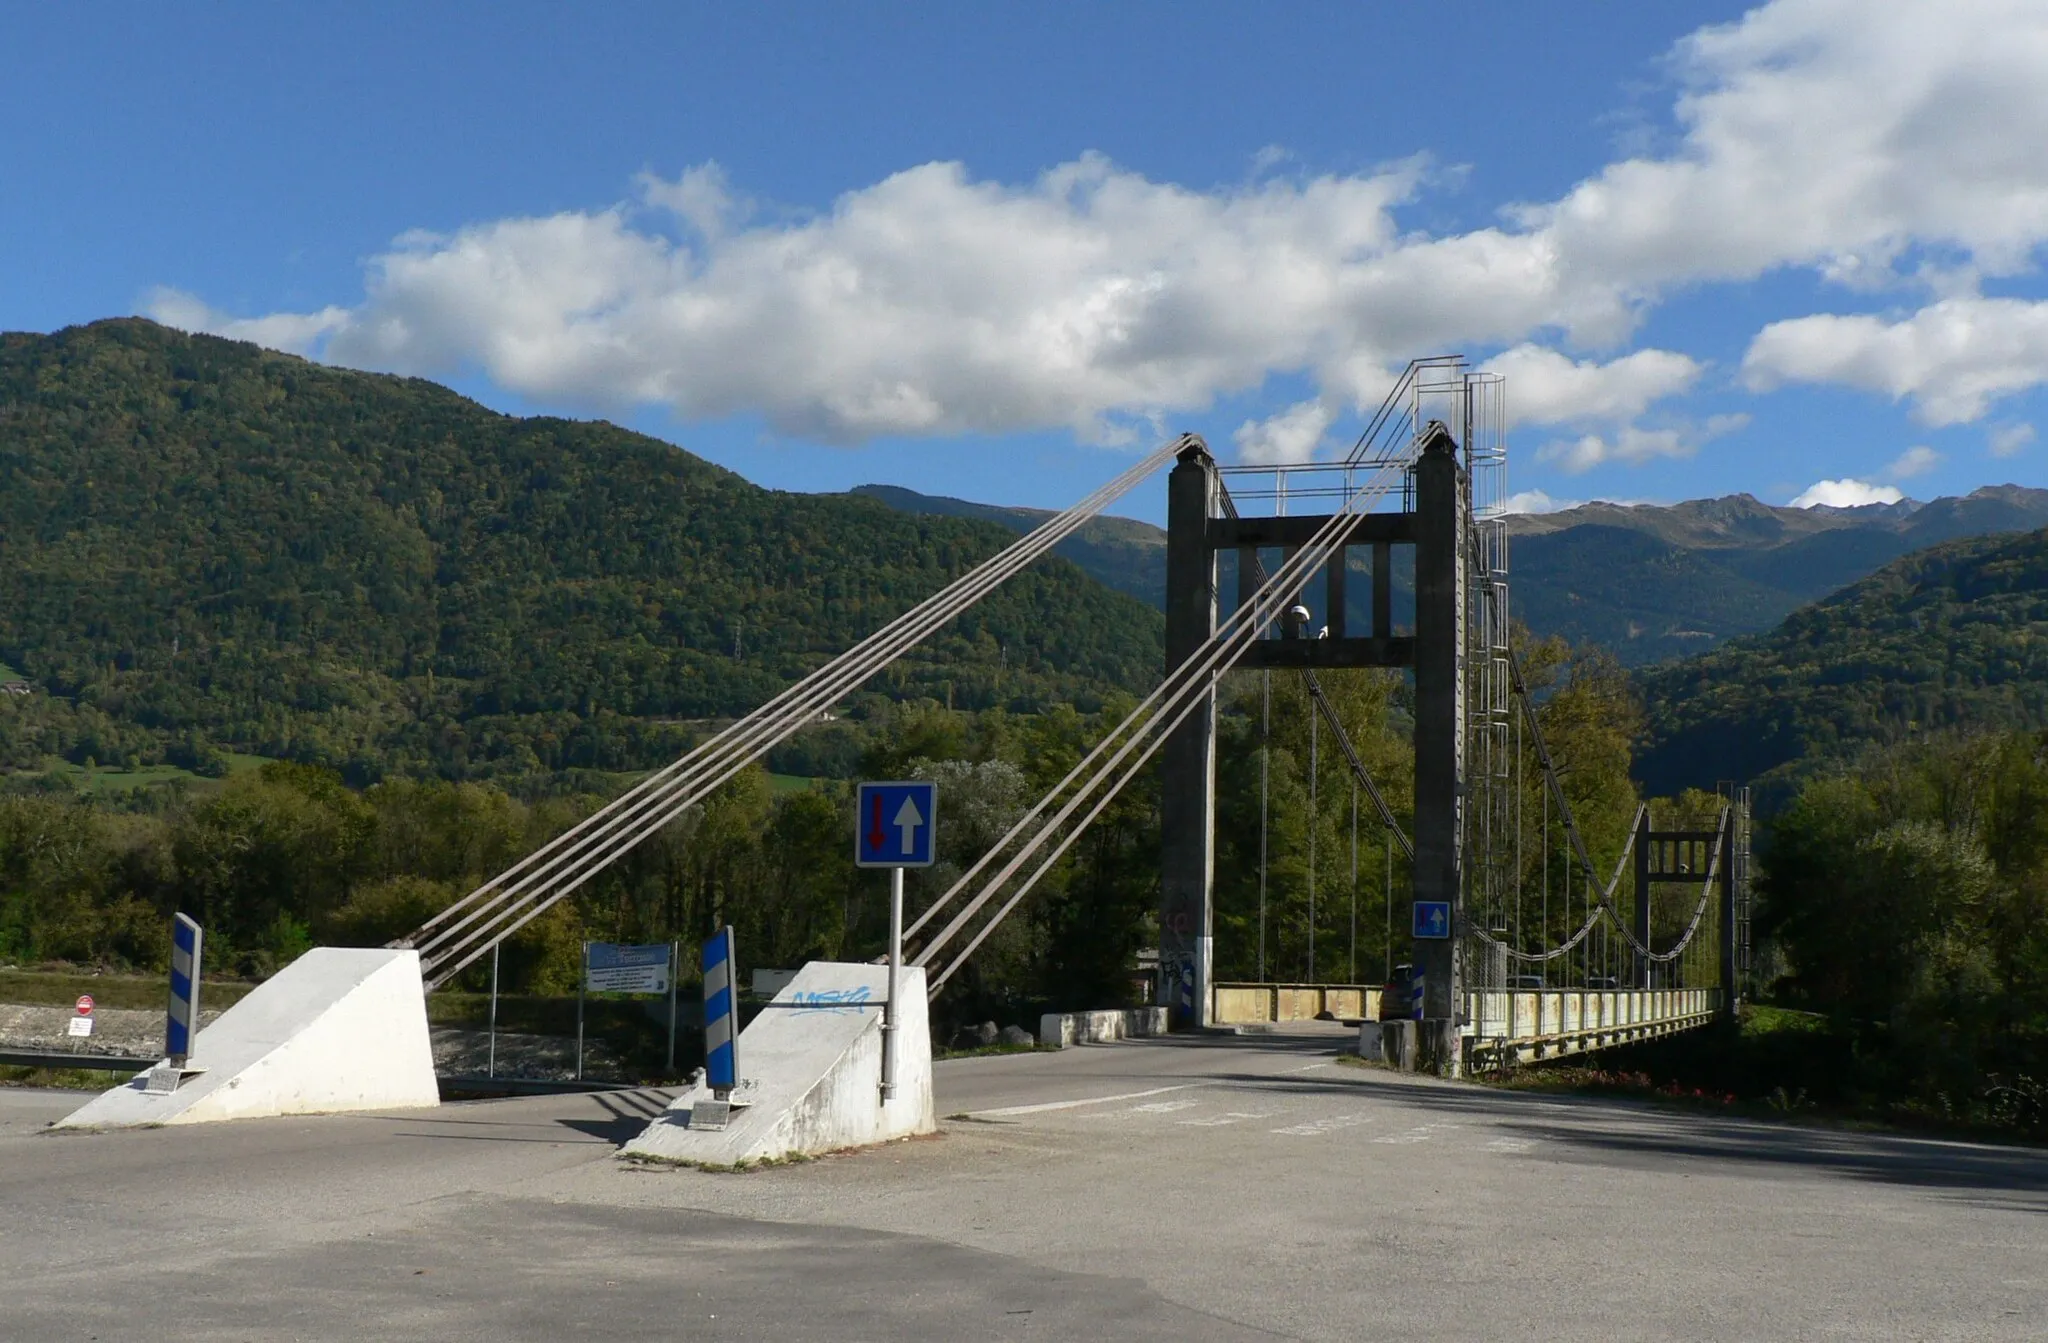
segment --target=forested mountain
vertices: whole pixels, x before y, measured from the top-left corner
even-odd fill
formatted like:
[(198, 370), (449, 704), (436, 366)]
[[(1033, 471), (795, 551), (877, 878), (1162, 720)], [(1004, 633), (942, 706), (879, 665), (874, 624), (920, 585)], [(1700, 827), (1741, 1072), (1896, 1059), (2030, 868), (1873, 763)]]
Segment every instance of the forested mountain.
[(1710, 787), (1719, 779), (1772, 781), (1853, 755), (1868, 745), (1952, 727), (1980, 729), (2048, 727), (2048, 530), (1949, 542), (1915, 553), (1815, 605), (1799, 610), (1769, 633), (1738, 639), (1713, 652), (1638, 674), (1649, 706), (1649, 736), (1636, 768), (1649, 792), (1668, 795), (1687, 785)]
[(1966, 497), (1853, 508), (1786, 508), (1767, 505), (1746, 494), (1659, 507), (1596, 503), (1552, 514), (1518, 516), (1511, 522), (1515, 612), (1536, 631), (1608, 647), (1627, 665), (1645, 665), (1705, 651), (1734, 636), (1767, 630), (1795, 610), (1864, 577), (1890, 561), (1926, 546), (1962, 537), (2029, 530), (2048, 524), (2048, 491), (2007, 485), (1982, 488)]
[[(431, 382), (338, 370), (256, 347), (131, 320), (0, 338), (0, 653), (34, 693), (0, 696), (0, 767), (28, 770), (49, 757), (216, 765), (224, 748), (333, 765), (360, 779), (395, 770), (458, 777), (646, 766), (675, 752), (697, 720), (746, 710), (1008, 542), (1010, 531), (975, 519), (906, 515), (867, 498), (769, 492), (666, 443), (605, 424), (499, 415)], [(972, 707), (1080, 703), (1157, 680), (1161, 625), (1158, 614), (1055, 559), (1011, 582), (873, 688)]]
[[(1156, 526), (1132, 519), (1098, 515), (1054, 548), (1054, 553), (1068, 559), (1105, 584), (1159, 608), (1164, 604), (1166, 531)], [(931, 496), (898, 486), (871, 484), (856, 487), (852, 493), (873, 498), (905, 513), (976, 518), (993, 522), (1019, 532), (1031, 531), (1054, 514), (1049, 510), (990, 505), (944, 496)]]
[[(1514, 611), (1537, 634), (1605, 646), (1626, 665), (1642, 666), (1704, 652), (1735, 636), (1767, 630), (1788, 615), (1919, 548), (1961, 537), (2030, 530), (2048, 524), (2048, 491), (2008, 485), (1982, 488), (1966, 497), (1851, 508), (1771, 507), (1746, 494), (1664, 506), (1594, 503), (1550, 514), (1516, 516), (1510, 520)], [(1163, 605), (1165, 531), (1132, 519), (1102, 518), (1090, 523), (1056, 550), (1105, 583), (1158, 606)], [(985, 518), (1020, 531), (1039, 525), (1048, 513), (931, 496), (892, 486), (868, 485), (855, 490), (909, 513)], [(1403, 567), (1396, 574), (1397, 609), (1407, 606), (1408, 575)]]

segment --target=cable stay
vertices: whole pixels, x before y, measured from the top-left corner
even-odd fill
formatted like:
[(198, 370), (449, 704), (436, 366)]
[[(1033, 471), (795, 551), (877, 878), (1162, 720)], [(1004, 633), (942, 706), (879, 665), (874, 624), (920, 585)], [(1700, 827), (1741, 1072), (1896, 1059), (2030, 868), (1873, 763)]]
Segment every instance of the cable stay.
[(389, 945), (420, 950), (430, 992), (439, 987), (751, 764), (1059, 543), (1199, 438), (1184, 434), (1158, 448), (1070, 508), (1057, 515), (670, 764), (440, 912), (412, 934)]

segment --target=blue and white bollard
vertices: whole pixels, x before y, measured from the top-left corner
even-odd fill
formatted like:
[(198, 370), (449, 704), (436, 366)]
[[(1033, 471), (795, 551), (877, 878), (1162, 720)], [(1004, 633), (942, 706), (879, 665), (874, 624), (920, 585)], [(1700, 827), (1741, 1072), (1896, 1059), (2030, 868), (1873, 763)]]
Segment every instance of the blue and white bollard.
[(1410, 989), (1410, 1007), (1411, 1019), (1417, 1022), (1424, 1020), (1424, 1005), (1425, 973), (1418, 969), (1412, 973)]
[(171, 1065), (183, 1070), (189, 1058), (198, 1022), (203, 936), (200, 926), (186, 914), (179, 913), (174, 916), (170, 999), (167, 1019), (166, 1056)]
[(706, 1045), (706, 1080), (716, 1097), (726, 1101), (737, 1084), (735, 1000), (732, 981), (734, 941), (732, 928), (727, 926), (703, 946), (702, 959)]

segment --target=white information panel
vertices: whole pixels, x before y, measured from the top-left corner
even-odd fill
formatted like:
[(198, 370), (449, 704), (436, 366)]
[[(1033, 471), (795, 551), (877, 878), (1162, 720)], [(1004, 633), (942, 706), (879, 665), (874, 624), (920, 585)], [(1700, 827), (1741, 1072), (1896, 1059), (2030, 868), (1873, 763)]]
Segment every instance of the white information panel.
[(587, 945), (586, 982), (587, 991), (662, 994), (669, 991), (671, 949), (668, 944), (632, 945), (593, 942)]

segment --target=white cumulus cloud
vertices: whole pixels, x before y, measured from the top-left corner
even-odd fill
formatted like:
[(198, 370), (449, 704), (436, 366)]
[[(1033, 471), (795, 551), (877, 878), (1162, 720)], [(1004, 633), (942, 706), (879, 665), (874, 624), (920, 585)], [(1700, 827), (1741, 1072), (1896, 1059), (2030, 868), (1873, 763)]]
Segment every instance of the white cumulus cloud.
[(2036, 434), (2034, 427), (2030, 423), (2017, 422), (1994, 426), (1989, 437), (1989, 449), (1993, 457), (2006, 458), (2016, 455), (2035, 440)]
[(1691, 457), (1704, 443), (1748, 425), (1750, 416), (1737, 413), (1712, 416), (1703, 422), (1655, 428), (1627, 424), (1611, 432), (1583, 434), (1575, 438), (1550, 442), (1537, 449), (1536, 461), (1556, 464), (1568, 472), (1578, 473), (1609, 462), (1639, 464), (1660, 458), (1679, 459)]
[(1262, 421), (1246, 421), (1234, 434), (1241, 461), (1249, 464), (1299, 464), (1310, 460), (1334, 418), (1334, 412), (1321, 401), (1305, 401)]
[(1915, 414), (1926, 423), (1939, 426), (1980, 420), (1995, 400), (2048, 382), (2048, 303), (1998, 298), (1968, 297), (1941, 300), (1895, 322), (1868, 315), (1813, 315), (1770, 324), (1754, 338), (1742, 362), (1747, 382), (1759, 390), (1790, 382), (1842, 384), (1913, 402)]
[(1944, 459), (1942, 454), (1925, 445), (1911, 446), (1885, 468), (1885, 473), (1891, 480), (1902, 480), (1925, 474), (1935, 469)]
[(1509, 514), (1542, 514), (1562, 511), (1580, 506), (1587, 501), (1581, 500), (1555, 498), (1541, 489), (1531, 489), (1514, 493), (1508, 496), (1503, 505), (1504, 511)]
[(1161, 182), (1087, 153), (1020, 184), (976, 179), (962, 163), (925, 163), (854, 189), (811, 216), (757, 209), (714, 163), (639, 182), (634, 196), (606, 208), (475, 222), (449, 233), (404, 235), (369, 263), (361, 301), (314, 312), (235, 318), (177, 291), (157, 291), (144, 308), (172, 324), (258, 340), (346, 364), (432, 375), (473, 369), (523, 397), (603, 408), (661, 403), (687, 419), (757, 414), (779, 431), (827, 440), (1062, 427), (1104, 443), (1283, 376), (1304, 380), (1313, 400), (1239, 430), (1243, 451), (1276, 460), (1309, 450), (1344, 408), (1373, 404), (1406, 358), (1450, 349), (1501, 350), (1511, 415), (1575, 432), (1551, 457), (1573, 468), (1686, 455), (1717, 430), (1654, 409), (1696, 387), (1703, 369), (1681, 352), (1624, 348), (1637, 324), (1668, 290), (1799, 266), (1859, 288), (1939, 278), (1950, 298), (1899, 324), (1864, 317), (1806, 316), (1764, 330), (1744, 364), (1752, 384), (1836, 380), (1907, 398), (1934, 424), (1978, 417), (1993, 399), (2041, 380), (2048, 324), (2024, 302), (1973, 298), (1975, 278), (2025, 270), (2048, 227), (2048, 6), (2027, 0), (1775, 0), (1678, 44), (1677, 145), (1610, 164), (1553, 200), (1514, 207), (1492, 226), (1437, 237), (1397, 225), (1394, 210), (1429, 189), (1435, 169), (1421, 158), (1366, 173), (1276, 176), (1205, 190)]
[(1790, 501), (1790, 506), (1803, 509), (1819, 506), (1840, 508), (1897, 503), (1904, 497), (1902, 491), (1893, 486), (1876, 484), (1851, 478), (1825, 479), (1817, 482)]
[(1596, 360), (1575, 361), (1560, 351), (1524, 342), (1486, 361), (1481, 369), (1506, 377), (1509, 425), (1633, 421), (1657, 402), (1690, 389), (1704, 370), (1689, 356), (1660, 349), (1643, 349), (1602, 364)]

